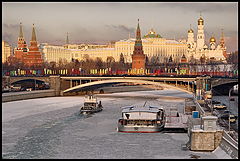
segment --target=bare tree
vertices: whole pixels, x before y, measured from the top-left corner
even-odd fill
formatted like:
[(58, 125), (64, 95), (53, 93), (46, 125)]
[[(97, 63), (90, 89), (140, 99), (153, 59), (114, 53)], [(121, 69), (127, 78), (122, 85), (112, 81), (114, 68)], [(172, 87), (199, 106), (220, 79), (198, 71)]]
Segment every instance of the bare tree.
[(115, 63), (115, 59), (111, 56), (108, 56), (106, 61), (107, 65), (108, 68), (112, 66), (113, 63)]
[(98, 69), (102, 69), (104, 66), (102, 59), (103, 58), (97, 57), (95, 61), (96, 65), (97, 70)]
[(119, 62), (123, 64), (124, 64), (125, 61), (124, 58), (123, 54), (121, 52)]

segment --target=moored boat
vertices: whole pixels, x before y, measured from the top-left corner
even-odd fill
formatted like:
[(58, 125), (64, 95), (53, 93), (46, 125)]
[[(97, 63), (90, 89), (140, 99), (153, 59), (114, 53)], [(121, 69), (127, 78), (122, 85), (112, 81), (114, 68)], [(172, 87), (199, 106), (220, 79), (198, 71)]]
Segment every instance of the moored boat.
[(160, 132), (164, 127), (166, 119), (165, 112), (165, 110), (161, 107), (155, 107), (151, 106), (145, 107), (127, 106), (129, 107), (124, 107), (122, 111), (122, 118), (118, 120), (118, 131), (121, 132), (140, 133), (147, 133)]
[(97, 112), (102, 111), (103, 107), (100, 100), (98, 103), (96, 96), (92, 95), (86, 95), (85, 98), (83, 107), (80, 108), (80, 113), (83, 114), (89, 114)]

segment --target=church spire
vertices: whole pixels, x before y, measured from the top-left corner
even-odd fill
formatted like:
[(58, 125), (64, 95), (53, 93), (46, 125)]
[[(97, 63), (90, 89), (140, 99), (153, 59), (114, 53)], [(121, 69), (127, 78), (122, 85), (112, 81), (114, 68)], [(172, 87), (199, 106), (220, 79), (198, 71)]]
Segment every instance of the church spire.
[(221, 29), (222, 31), (220, 41), (220, 45), (223, 49), (225, 47), (224, 36), (223, 29)]
[(32, 33), (32, 37), (31, 41), (36, 41), (36, 36), (34, 24), (33, 25)]
[(137, 40), (141, 40), (141, 34), (140, 31), (141, 33), (139, 23), (139, 18), (138, 20), (138, 24), (136, 32), (136, 38)]
[(67, 33), (66, 44), (69, 44), (68, 31)]
[(20, 21), (20, 27), (19, 38), (23, 38), (23, 34), (22, 23)]

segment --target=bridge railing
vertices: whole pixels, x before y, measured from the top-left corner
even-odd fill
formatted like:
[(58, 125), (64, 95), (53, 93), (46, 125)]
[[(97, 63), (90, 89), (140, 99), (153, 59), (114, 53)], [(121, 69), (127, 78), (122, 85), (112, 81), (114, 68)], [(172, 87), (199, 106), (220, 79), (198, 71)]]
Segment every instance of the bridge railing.
[(195, 96), (194, 95), (194, 100), (193, 98), (195, 105), (196, 103), (196, 108), (200, 113), (201, 115), (205, 115), (205, 111), (204, 110), (197, 100)]
[(236, 142), (224, 129), (223, 134), (222, 140), (219, 146), (229, 155), (232, 157), (230, 158), (238, 159), (238, 142)]

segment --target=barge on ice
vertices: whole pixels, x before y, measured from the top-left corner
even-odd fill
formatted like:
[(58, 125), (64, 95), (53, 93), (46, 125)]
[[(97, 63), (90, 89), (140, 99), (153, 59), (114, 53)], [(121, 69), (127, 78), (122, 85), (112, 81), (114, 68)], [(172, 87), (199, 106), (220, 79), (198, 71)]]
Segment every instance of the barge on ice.
[(122, 118), (118, 120), (118, 131), (121, 132), (140, 133), (146, 133), (160, 132), (164, 127), (166, 119), (165, 112), (165, 110), (161, 107), (155, 107), (151, 106), (145, 107), (127, 106), (129, 107), (123, 107), (122, 114)]
[(85, 98), (83, 107), (80, 108), (80, 113), (83, 114), (89, 114), (97, 112), (102, 111), (103, 108), (100, 100), (98, 103), (96, 96), (94, 95), (86, 95)]

